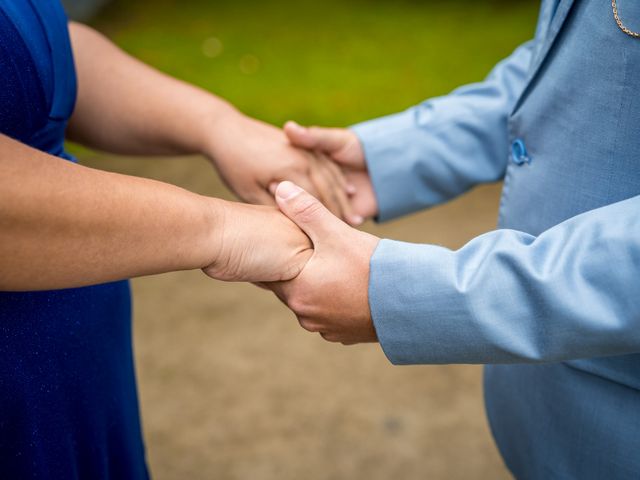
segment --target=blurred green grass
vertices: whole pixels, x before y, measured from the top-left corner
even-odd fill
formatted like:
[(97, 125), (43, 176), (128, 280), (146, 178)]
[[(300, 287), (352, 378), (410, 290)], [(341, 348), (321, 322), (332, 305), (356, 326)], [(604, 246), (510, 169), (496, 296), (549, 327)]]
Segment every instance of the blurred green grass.
[(229, 2), (205, 0), (161, 0), (147, 1), (115, 0), (92, 23), (128, 52), (167, 73), (205, 88), (229, 100), (247, 114), (278, 125), (291, 118), (301, 122), (328, 125), (345, 125), (400, 110), (431, 96), (443, 94), (462, 84), (482, 79), (494, 64), (533, 35), (538, 1), (435, 1), (329, 0), (320, 2), (281, 0), (268, 2), (252, 0)]

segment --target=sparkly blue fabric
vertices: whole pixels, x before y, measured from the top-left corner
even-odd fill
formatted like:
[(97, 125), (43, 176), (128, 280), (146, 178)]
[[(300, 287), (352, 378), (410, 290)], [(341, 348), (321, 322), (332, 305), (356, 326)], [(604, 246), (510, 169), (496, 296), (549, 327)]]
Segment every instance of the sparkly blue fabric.
[[(132, 350), (130, 289), (127, 281), (82, 288), (37, 292), (0, 292), (0, 479), (148, 479), (140, 426)], [(0, 132), (35, 148), (66, 159), (73, 160), (63, 149), (64, 132), (75, 103), (76, 79), (65, 14), (57, 0), (0, 0)]]

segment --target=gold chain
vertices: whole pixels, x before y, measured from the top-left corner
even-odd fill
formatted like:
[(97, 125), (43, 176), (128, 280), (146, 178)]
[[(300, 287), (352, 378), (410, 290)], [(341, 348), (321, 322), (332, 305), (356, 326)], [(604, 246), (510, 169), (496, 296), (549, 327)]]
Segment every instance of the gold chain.
[(612, 0), (612, 7), (615, 21), (620, 29), (626, 34), (632, 37), (636, 38), (640, 38), (640, 33), (629, 30), (623, 23), (620, 18), (618, 13), (617, 2), (616, 0)]

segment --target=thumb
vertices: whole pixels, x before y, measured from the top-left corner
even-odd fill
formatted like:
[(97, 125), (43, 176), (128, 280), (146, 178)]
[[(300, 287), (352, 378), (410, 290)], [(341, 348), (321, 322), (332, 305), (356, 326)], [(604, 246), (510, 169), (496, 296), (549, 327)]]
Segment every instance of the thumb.
[(279, 184), (276, 190), (276, 201), (281, 211), (303, 231), (304, 231), (311, 240), (315, 247), (324, 240), (331, 237), (343, 222), (328, 211), (321, 202), (300, 187), (289, 181), (284, 181)]
[(349, 139), (349, 135), (344, 129), (336, 128), (310, 127), (304, 127), (292, 121), (287, 121), (283, 127), (284, 131), (292, 145), (303, 148), (308, 149), (320, 150), (329, 153), (335, 153), (344, 147)]

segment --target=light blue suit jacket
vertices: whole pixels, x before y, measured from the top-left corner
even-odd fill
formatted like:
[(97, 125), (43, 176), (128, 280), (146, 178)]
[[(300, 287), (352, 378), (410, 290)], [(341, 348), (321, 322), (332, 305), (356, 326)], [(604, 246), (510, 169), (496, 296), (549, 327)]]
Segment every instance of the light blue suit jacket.
[[(370, 306), (382, 348), (394, 364), (474, 363), (499, 364), (487, 367), (485, 375), (486, 405), (494, 435), (509, 468), (519, 478), (640, 478), (640, 41), (623, 33), (615, 24), (609, 0), (544, 0), (535, 37), (498, 65), (484, 82), (460, 88), (446, 97), (433, 99), (404, 112), (354, 126), (364, 150), (383, 220), (442, 203), (481, 183), (504, 179), (498, 230), (480, 236), (458, 250), (386, 240), (381, 241), (371, 261)], [(640, 31), (640, 0), (617, 0), (622, 20), (633, 30)]]

